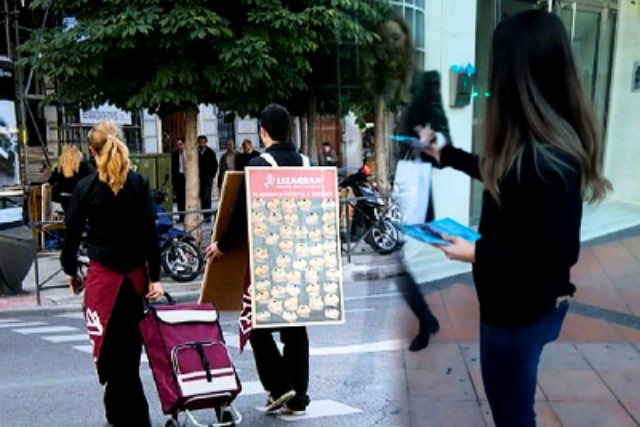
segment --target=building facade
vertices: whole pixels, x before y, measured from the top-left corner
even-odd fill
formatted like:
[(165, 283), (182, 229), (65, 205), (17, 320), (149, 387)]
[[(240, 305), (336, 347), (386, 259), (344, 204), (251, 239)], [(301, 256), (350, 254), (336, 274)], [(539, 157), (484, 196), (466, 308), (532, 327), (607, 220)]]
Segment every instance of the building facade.
[[(605, 143), (604, 172), (613, 184), (614, 192), (599, 206), (586, 205), (581, 237), (585, 240), (640, 224), (640, 143), (640, 28), (640, 3), (636, 0), (551, 0), (547, 1), (521, 0), (408, 0), (392, 2), (403, 13), (410, 26), (417, 22), (414, 14), (417, 7), (424, 5), (424, 42), (417, 42), (415, 46), (424, 45), (424, 69), (440, 71), (443, 101), (449, 122), (453, 143), (461, 148), (478, 153), (482, 151), (482, 129), (488, 91), (488, 66), (492, 31), (503, 17), (522, 10), (537, 8), (556, 13), (565, 23), (572, 42), (586, 94), (593, 102)], [(450, 169), (433, 172), (434, 207), (437, 217), (451, 217), (460, 222), (474, 226), (478, 224), (480, 215), (482, 187), (481, 183), (472, 181), (465, 175)], [(471, 63), (476, 71), (471, 104), (454, 108), (450, 91), (452, 83), (452, 68), (463, 67)], [(424, 281), (443, 277), (468, 270), (470, 266), (446, 261), (438, 251), (433, 250), (431, 262), (427, 262), (420, 279)], [(414, 38), (422, 34), (413, 27)]]

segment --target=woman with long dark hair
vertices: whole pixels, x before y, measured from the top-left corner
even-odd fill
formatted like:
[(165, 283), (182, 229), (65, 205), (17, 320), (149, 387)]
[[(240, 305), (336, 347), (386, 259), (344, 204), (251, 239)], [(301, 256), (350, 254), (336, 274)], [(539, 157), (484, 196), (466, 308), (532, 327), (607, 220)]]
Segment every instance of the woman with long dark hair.
[[(539, 361), (544, 345), (558, 338), (572, 296), (577, 289), (570, 281), (570, 268), (578, 261), (583, 200), (596, 203), (605, 197), (612, 185), (601, 174), (602, 142), (591, 108), (584, 95), (566, 30), (557, 15), (539, 11), (525, 11), (507, 18), (498, 25), (493, 36), (491, 73), (484, 150), (480, 158), (449, 145), (432, 144), (426, 151), (445, 167), (452, 167), (482, 181), (485, 187), (479, 231), (482, 237), (475, 245), (460, 238), (448, 238), (452, 244), (439, 247), (450, 259), (473, 263), (473, 275), (480, 306), (480, 354), (482, 378), (496, 427), (532, 427), (536, 426), (534, 404)], [(420, 133), (424, 141), (433, 137), (427, 130)]]
[(121, 140), (120, 130), (113, 121), (105, 121), (95, 125), (89, 135), (91, 152), (97, 162), (97, 171), (80, 181), (75, 188), (66, 217), (67, 234), (61, 260), (71, 287), (77, 282), (77, 253), (81, 234), (88, 224), (88, 254), (91, 261), (88, 271), (84, 297), (84, 313), (88, 332), (93, 344), (93, 353), (99, 380), (105, 387), (104, 400), (107, 421), (114, 426), (150, 426), (148, 406), (139, 374), (142, 345), (139, 325), (143, 312), (143, 296), (151, 300), (159, 298), (163, 292), (159, 282), (160, 258), (155, 225), (156, 212), (148, 182), (144, 177), (130, 170), (128, 149)]

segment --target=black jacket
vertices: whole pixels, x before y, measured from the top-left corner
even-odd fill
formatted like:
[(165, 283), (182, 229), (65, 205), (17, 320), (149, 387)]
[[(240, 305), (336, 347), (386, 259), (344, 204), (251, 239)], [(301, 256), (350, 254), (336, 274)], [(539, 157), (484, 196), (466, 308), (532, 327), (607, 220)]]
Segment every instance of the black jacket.
[[(519, 170), (514, 166), (499, 183), (501, 204), (497, 203), (486, 190), (483, 195), (479, 233), (483, 236), (476, 242), (473, 275), (480, 306), (480, 317), (483, 322), (500, 327), (522, 327), (538, 321), (554, 307), (557, 296), (572, 295), (576, 288), (570, 281), (570, 269), (577, 262), (580, 248), (580, 230), (582, 211), (580, 165), (574, 158), (553, 148), (565, 164), (552, 165), (540, 154), (534, 159), (533, 148), (529, 146), (524, 151)], [(471, 177), (480, 180), (479, 160), (477, 156), (451, 146), (445, 146), (441, 153), (441, 163), (466, 173)]]
[(70, 177), (65, 177), (61, 171), (56, 167), (53, 171), (48, 181), (48, 182), (52, 187), (52, 199), (57, 202), (61, 203), (66, 211), (71, 196), (78, 182), (95, 171), (95, 169), (92, 164), (85, 160), (80, 163), (78, 172)]
[[(247, 213), (246, 188), (244, 179), (240, 186), (236, 200), (229, 223), (225, 232), (218, 241), (218, 247), (221, 252), (226, 253), (235, 245), (242, 235), (247, 226)], [(296, 150), (293, 144), (287, 143), (275, 143), (264, 151), (271, 154), (276, 162), (280, 166), (303, 166), (303, 161), (301, 156)], [(267, 161), (260, 157), (253, 157), (246, 166), (268, 167), (272, 167)]]
[(205, 180), (212, 181), (217, 171), (218, 167), (218, 163), (216, 155), (214, 151), (210, 147), (206, 146), (202, 151), (199, 147), (198, 150), (198, 157), (199, 175), (201, 183), (205, 181)]
[(66, 235), (61, 256), (61, 262), (66, 275), (74, 276), (77, 272), (77, 255), (81, 235), (87, 225), (89, 258), (98, 262), (112, 270), (122, 273), (128, 272), (139, 266), (147, 264), (151, 281), (158, 281), (160, 274), (160, 257), (155, 223), (156, 211), (148, 181), (145, 177), (130, 170), (124, 187), (115, 195), (106, 183), (99, 180), (95, 172), (79, 182), (75, 189), (65, 218), (66, 228)]
[[(447, 140), (449, 144), (452, 144), (448, 122), (443, 106), (440, 81), (440, 74), (436, 71), (426, 71), (416, 73), (412, 87), (412, 100), (410, 105), (402, 116), (403, 128), (404, 135), (416, 135), (415, 127), (429, 125), (434, 131), (442, 134)], [(432, 192), (430, 190), (428, 208), (426, 221), (430, 221), (434, 219), (435, 215)], [(400, 159), (404, 158), (411, 148), (404, 144), (400, 144), (397, 152)], [(421, 152), (421, 160), (432, 163), (436, 167), (441, 167), (431, 157)]]
[[(184, 181), (185, 177), (184, 173), (180, 173), (179, 155), (179, 151), (175, 150), (171, 155), (172, 182), (173, 187), (176, 188), (179, 186), (184, 186)], [(186, 163), (186, 157), (185, 160)]]
[(235, 168), (235, 170), (239, 171), (243, 171), (244, 169), (252, 158), (260, 156), (260, 152), (259, 152), (254, 149), (252, 152), (248, 153), (243, 152), (236, 155)]

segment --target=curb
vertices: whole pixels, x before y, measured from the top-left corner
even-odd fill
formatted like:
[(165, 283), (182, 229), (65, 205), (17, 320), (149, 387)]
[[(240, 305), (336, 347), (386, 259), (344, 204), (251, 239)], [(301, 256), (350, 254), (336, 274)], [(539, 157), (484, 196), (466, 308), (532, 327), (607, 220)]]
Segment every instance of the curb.
[[(8, 308), (0, 310), (0, 319), (4, 317), (37, 313), (43, 316), (52, 316), (72, 312), (80, 312), (82, 308), (82, 303), (79, 299), (77, 302), (59, 304), (51, 303), (49, 305), (14, 307), (16, 308)], [(196, 291), (170, 292), (170, 293), (176, 303), (192, 303), (198, 301), (200, 294), (200, 290)]]

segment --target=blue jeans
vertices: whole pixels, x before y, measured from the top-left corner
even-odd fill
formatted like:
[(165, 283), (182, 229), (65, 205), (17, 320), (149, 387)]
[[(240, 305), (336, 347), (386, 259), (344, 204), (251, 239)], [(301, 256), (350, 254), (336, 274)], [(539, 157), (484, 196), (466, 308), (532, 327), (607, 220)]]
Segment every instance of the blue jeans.
[(481, 322), (480, 339), (480, 362), (484, 387), (496, 427), (536, 427), (536, 419), (534, 405), (539, 361), (544, 345), (557, 339), (568, 309), (568, 302), (563, 302), (543, 318), (530, 326), (515, 328), (504, 328), (491, 326)]

